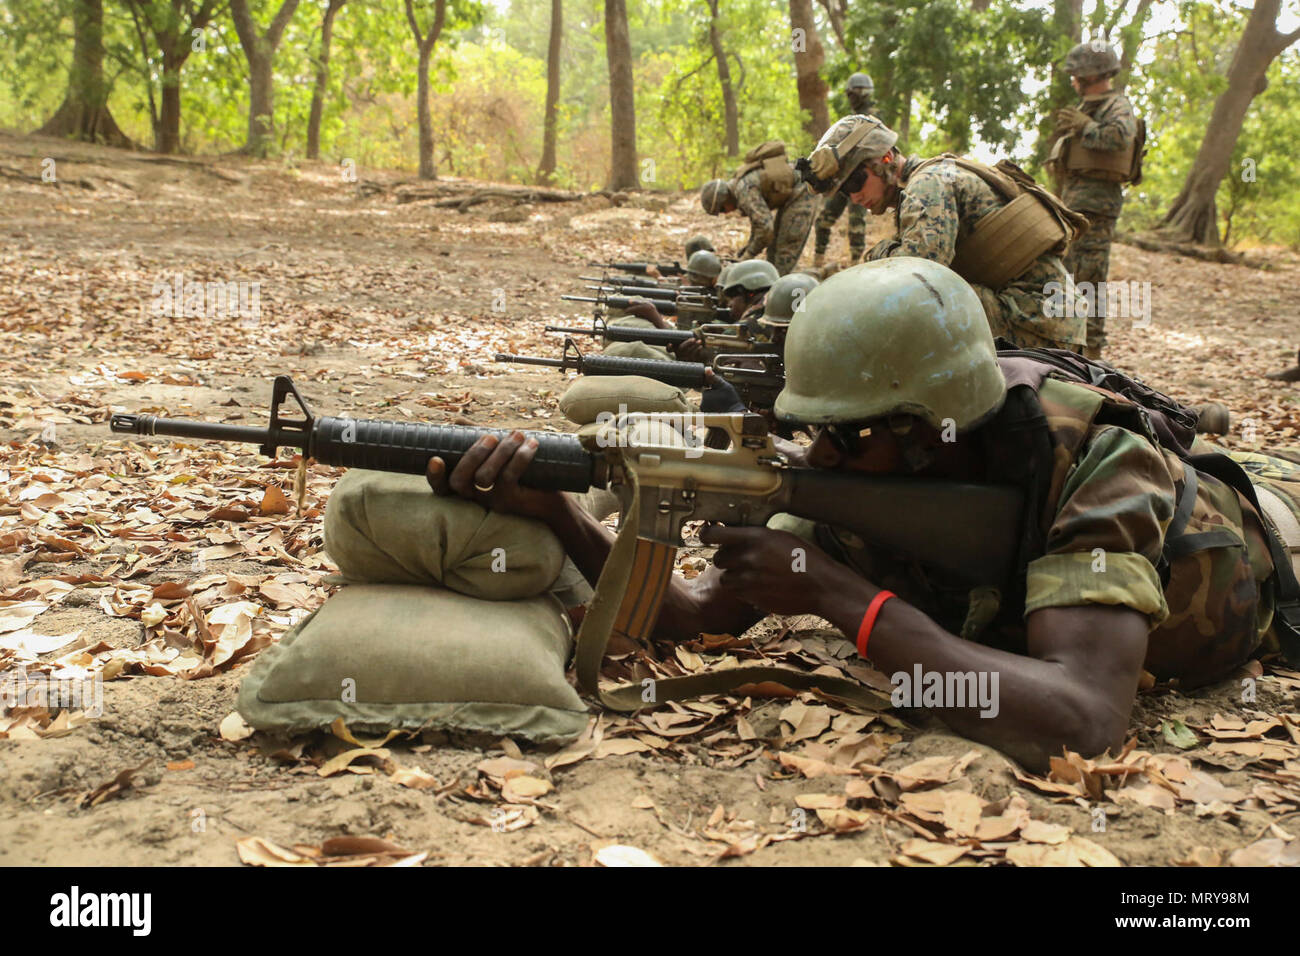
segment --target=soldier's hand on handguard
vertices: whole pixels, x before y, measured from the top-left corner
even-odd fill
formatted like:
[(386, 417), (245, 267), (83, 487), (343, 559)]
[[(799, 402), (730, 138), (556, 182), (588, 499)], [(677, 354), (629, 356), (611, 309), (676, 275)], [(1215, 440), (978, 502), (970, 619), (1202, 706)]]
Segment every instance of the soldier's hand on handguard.
[(678, 361), (694, 363), (704, 363), (704, 345), (702, 340), (696, 336), (676, 344), (674, 351), (675, 357)]
[(824, 605), (821, 595), (847, 588), (870, 587), (865, 580), (834, 560), (819, 547), (789, 532), (759, 527), (728, 527), (714, 524), (702, 528), (699, 539), (705, 544), (719, 546), (712, 563), (720, 572), (717, 579), (718, 588), (728, 595), (769, 613), (784, 614), (815, 613)]
[(468, 449), (451, 473), (447, 475), (445, 463), (438, 457), (430, 458), (426, 470), (426, 479), (435, 494), (442, 496), (455, 494), (495, 511), (540, 518), (554, 513), (560, 504), (561, 494), (520, 487), (519, 482), (537, 452), (537, 441), (515, 430), (500, 440), (494, 435), (484, 436)]

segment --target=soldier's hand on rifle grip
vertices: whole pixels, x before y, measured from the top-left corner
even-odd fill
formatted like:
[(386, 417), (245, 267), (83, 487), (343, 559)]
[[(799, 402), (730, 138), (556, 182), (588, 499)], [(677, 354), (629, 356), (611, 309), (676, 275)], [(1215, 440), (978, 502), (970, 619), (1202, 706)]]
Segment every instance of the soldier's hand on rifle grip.
[(816, 545), (788, 532), (758, 527), (728, 527), (712, 524), (701, 529), (700, 540), (705, 544), (718, 546), (712, 564), (721, 571), (717, 584), (724, 593), (769, 613), (784, 614), (817, 613), (827, 591), (857, 586), (871, 587), (851, 570), (835, 561)]

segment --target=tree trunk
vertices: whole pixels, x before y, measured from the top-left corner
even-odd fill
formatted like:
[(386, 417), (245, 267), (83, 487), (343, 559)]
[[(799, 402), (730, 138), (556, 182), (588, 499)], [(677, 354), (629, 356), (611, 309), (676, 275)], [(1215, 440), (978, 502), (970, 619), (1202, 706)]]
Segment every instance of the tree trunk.
[(828, 87), (820, 73), (825, 61), (825, 52), (817, 31), (811, 0), (790, 0), (789, 6), (792, 31), (802, 31), (802, 37), (796, 33), (794, 55), (799, 102), (802, 110), (807, 112), (808, 117), (802, 125), (805, 130), (814, 141), (818, 141), (830, 124), (828, 100)]
[(108, 89), (103, 70), (103, 15), (102, 0), (78, 0), (73, 9), (74, 33), (74, 52), (64, 100), (50, 119), (36, 133), (47, 135), (71, 137), (78, 140), (126, 148), (133, 148), (132, 142), (120, 129), (107, 108)]
[(1143, 39), (1143, 28), (1154, 0), (1139, 0), (1139, 4), (1131, 21), (1121, 30), (1121, 69), (1114, 81), (1114, 88), (1122, 90), (1126, 87), (1136, 55)]
[(608, 189), (615, 190), (636, 188), (638, 184), (635, 119), (635, 103), (630, 39), (625, 0), (605, 0), (605, 26), (611, 118), (611, 169)]
[[(1070, 83), (1070, 76), (1060, 67), (1064, 57), (1064, 53), (1052, 62), (1049, 93), (1040, 119), (1032, 166), (1042, 167), (1048, 157), (1054, 138), (1055, 127), (1054, 118), (1056, 110), (1074, 104), (1077, 98)], [(1067, 40), (1071, 47), (1079, 42), (1082, 35), (1082, 0), (1053, 0), (1053, 25), (1056, 36)]]
[(847, 0), (820, 0), (821, 4), (827, 13), (827, 17), (840, 48), (843, 52), (848, 52), (849, 48), (845, 33), (845, 18), (847, 10)]
[(181, 94), (180, 72), (186, 56), (176, 54), (176, 49), (165, 47), (162, 51), (162, 63), (163, 67), (160, 97), (160, 107), (155, 150), (160, 153), (171, 154), (178, 152), (180, 145)]
[(347, 0), (330, 0), (322, 21), (320, 48), (308, 121), (306, 156), (309, 159), (319, 159), (320, 128), (323, 114), (323, 105), (329, 78), (329, 62), (333, 24), (336, 16)]
[(539, 184), (548, 184), (553, 181), (557, 163), (557, 143), (558, 103), (560, 95), (560, 81), (563, 21), (563, 0), (551, 0), (551, 19), (547, 60), (547, 88), (545, 104), (542, 153), (536, 177)]
[(301, 0), (283, 0), (266, 31), (260, 33), (249, 9), (248, 0), (230, 0), (230, 11), (249, 69), (250, 96), (247, 140), (242, 151), (259, 157), (267, 155), (274, 141), (274, 86), (273, 73), (274, 55), (288, 23)]
[(419, 179), (435, 180), (437, 176), (434, 155), (434, 141), (430, 101), (430, 86), (428, 74), (432, 50), (421, 45), (418, 58), (417, 97), (417, 106), (419, 141), (418, 145), (419, 167)]
[(1274, 28), (1282, 0), (1256, 0), (1228, 70), (1228, 86), (1216, 101), (1205, 135), (1184, 185), (1162, 222), (1160, 233), (1170, 240), (1216, 246), (1220, 244), (1215, 199), (1218, 187), (1229, 169), (1233, 152), (1251, 102), (1267, 85), (1266, 72), (1271, 62), (1300, 36), (1300, 30), (1283, 36)]
[(419, 179), (436, 180), (437, 176), (434, 155), (434, 140), (430, 101), (429, 68), (433, 49), (445, 24), (446, 10), (446, 0), (436, 0), (434, 23), (423, 34), (416, 18), (412, 0), (405, 0), (405, 7), (408, 23), (416, 41), (418, 53), (417, 102), (417, 113), (419, 132)]
[(718, 74), (724, 109), (726, 156), (733, 157), (739, 155), (738, 107), (728, 62), (728, 55), (723, 45), (719, 25), (718, 0), (709, 0), (711, 15), (709, 27), (709, 37)]

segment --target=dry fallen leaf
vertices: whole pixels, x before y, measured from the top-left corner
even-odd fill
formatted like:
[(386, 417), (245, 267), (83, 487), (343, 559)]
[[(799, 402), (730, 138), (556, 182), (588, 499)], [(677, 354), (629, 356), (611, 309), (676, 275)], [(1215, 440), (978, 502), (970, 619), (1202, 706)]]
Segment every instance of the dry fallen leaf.
[(253, 728), (247, 724), (239, 713), (231, 711), (221, 722), (219, 726), (220, 737), (225, 740), (235, 742), (245, 739), (255, 732)]
[(614, 844), (604, 846), (594, 852), (595, 862), (604, 867), (659, 867), (663, 865), (647, 852), (631, 846)]

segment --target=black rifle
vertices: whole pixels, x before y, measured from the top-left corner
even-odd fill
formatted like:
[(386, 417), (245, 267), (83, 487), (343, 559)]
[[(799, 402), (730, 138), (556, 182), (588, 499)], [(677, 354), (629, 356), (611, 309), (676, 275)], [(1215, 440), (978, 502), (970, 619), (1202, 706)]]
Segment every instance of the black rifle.
[[(1016, 553), (1023, 502), (1015, 488), (791, 467), (775, 449), (761, 415), (701, 415), (696, 425), (728, 431), (729, 445), (722, 450), (689, 445), (653, 445), (654, 455), (646, 455), (647, 443), (610, 442), (603, 434), (587, 438), (544, 432), (529, 432), (539, 447), (520, 483), (535, 489), (580, 492), (592, 487), (626, 488), (626, 470), (637, 471), (642, 506), (641, 529), (658, 540), (679, 541), (683, 523), (692, 520), (714, 520), (736, 525), (764, 525), (773, 514), (784, 512), (838, 526), (867, 541), (973, 584), (1002, 584), (1008, 579)], [(511, 430), (406, 422), (315, 416), (288, 376), (276, 376), (269, 425), (264, 428), (158, 417), (151, 414), (113, 414), (109, 427), (116, 433), (252, 443), (267, 457), (276, 457), (280, 447), (291, 447), (322, 464), (423, 475), (430, 457), (441, 457), (450, 472), (478, 439), (489, 434), (504, 438)], [(302, 417), (283, 418), (280, 406), (291, 398)]]
[[(709, 310), (718, 321), (725, 321), (731, 318), (731, 311), (727, 308), (714, 305), (705, 297), (695, 297), (683, 296), (673, 300), (647, 299), (661, 315), (674, 316), (684, 307), (689, 307), (696, 311), (701, 310)], [(636, 300), (630, 297), (601, 295), (597, 297), (570, 295), (561, 295), (561, 300), (588, 302), (609, 308), (625, 310)]]
[(649, 266), (654, 265), (662, 276), (679, 276), (685, 274), (685, 269), (677, 262), (667, 263), (629, 262), (606, 262), (604, 263), (591, 263), (595, 265), (599, 265), (606, 269), (612, 269), (637, 275), (648, 275)]
[(710, 364), (616, 356), (584, 355), (573, 339), (567, 338), (560, 358), (554, 358), (496, 353), (494, 361), (556, 368), (562, 372), (571, 370), (590, 375), (638, 375), (678, 387), (702, 390), (710, 387), (706, 372), (711, 368), (716, 376), (735, 388), (746, 405), (756, 408), (772, 408), (777, 395), (784, 386), (783, 364), (779, 355), (746, 353), (717, 355)]
[(549, 332), (600, 337), (609, 342), (641, 342), (652, 345), (670, 347), (692, 339), (699, 339), (707, 351), (716, 354), (731, 352), (750, 351), (761, 348), (774, 349), (770, 343), (756, 341), (745, 324), (715, 323), (696, 326), (692, 329), (663, 329), (632, 326), (611, 325), (600, 319), (595, 319), (591, 329), (545, 325), (544, 331)]

